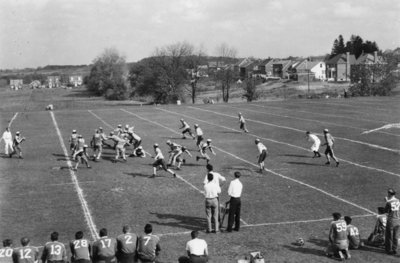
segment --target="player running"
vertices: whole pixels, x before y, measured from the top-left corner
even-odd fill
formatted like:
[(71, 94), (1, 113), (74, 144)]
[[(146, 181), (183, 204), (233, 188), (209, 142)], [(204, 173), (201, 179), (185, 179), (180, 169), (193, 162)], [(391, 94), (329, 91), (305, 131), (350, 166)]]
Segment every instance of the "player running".
[(246, 133), (250, 132), (248, 131), (246, 126), (246, 122), (241, 112), (238, 113), (238, 114), (240, 126), (240, 129), (244, 131)]
[(200, 145), (203, 140), (203, 135), (204, 135), (202, 130), (199, 126), (198, 124), (194, 124), (195, 131), (196, 135), (196, 140), (197, 138), (196, 144), (200, 151)]
[(161, 167), (163, 170), (168, 172), (173, 175), (174, 179), (176, 176), (176, 175), (171, 169), (167, 168), (167, 166), (165, 162), (164, 157), (158, 144), (157, 143), (152, 147), (154, 147), (155, 155), (154, 157), (155, 161), (153, 164), (153, 174), (148, 178), (155, 178), (156, 176), (156, 172), (158, 167)]
[(265, 166), (264, 162), (266, 158), (268, 153), (267, 151), (267, 147), (262, 143), (261, 143), (260, 139), (256, 139), (255, 142), (256, 145), (259, 152), (259, 155), (257, 156), (258, 160), (257, 162), (258, 162), (260, 168), (259, 172), (262, 173), (264, 172)]
[(53, 262), (62, 263), (66, 263), (67, 261), (67, 257), (66, 250), (64, 244), (58, 241), (58, 236), (59, 236), (58, 232), (53, 232), (50, 237), (51, 241), (52, 242), (47, 242), (44, 247), (41, 258), (42, 262), (43, 263), (55, 263)]
[(73, 156), (75, 151), (78, 140), (77, 130), (76, 132), (76, 130), (72, 130), (72, 133), (69, 139), (70, 148), (71, 154), (71, 156)]
[(193, 134), (189, 125), (184, 119), (180, 119), (180, 121), (182, 125), (183, 126), (178, 129), (183, 129), (182, 132), (182, 137), (183, 135), (182, 139), (186, 139), (185, 133), (186, 134), (187, 133), (194, 139), (196, 138), (194, 134)]
[(11, 159), (13, 155), (18, 153), (18, 158), (23, 159), (22, 154), (22, 150), (20, 146), (22, 142), (26, 140), (26, 138), (21, 135), (19, 131), (17, 131), (13, 141), (13, 150), (9, 155), (9, 156)]
[(186, 160), (182, 158), (182, 156), (185, 153), (191, 157), (192, 159), (192, 155), (189, 151), (185, 146), (183, 146), (179, 148), (177, 153), (174, 157), (173, 160), (172, 165), (176, 165), (174, 164), (177, 163), (176, 169), (178, 170), (182, 169), (180, 168), (182, 164), (186, 162)]
[(93, 159), (94, 161), (98, 161), (100, 158), (102, 153), (102, 149), (103, 141), (102, 136), (99, 130), (95, 130), (95, 134), (94, 134), (90, 143), (90, 144), (93, 149)]
[(91, 245), (89, 241), (90, 240), (85, 239), (82, 231), (78, 231), (75, 235), (75, 240), (74, 240), (70, 242), (71, 258), (71, 262), (74, 263), (91, 263), (90, 255), (91, 253)]
[(207, 139), (207, 141), (202, 143), (200, 146), (200, 152), (201, 156), (196, 156), (196, 161), (199, 161), (199, 159), (204, 159), (207, 161), (207, 165), (209, 163), (210, 159), (209, 155), (206, 153), (207, 149), (211, 152), (212, 152), (215, 157), (216, 154), (212, 147), (212, 141), (211, 139)]
[(334, 154), (333, 150), (334, 144), (334, 139), (332, 135), (330, 134), (328, 129), (324, 129), (324, 135), (325, 141), (326, 141), (324, 145), (326, 145), (325, 156), (326, 154), (327, 162), (324, 164), (329, 165), (330, 163), (330, 156), (334, 159), (336, 163), (336, 167), (340, 166), (339, 165), (339, 162)]
[(321, 142), (319, 138), (314, 134), (309, 131), (306, 132), (306, 133), (308, 141), (312, 142), (314, 144), (311, 146), (311, 150), (314, 154), (315, 155), (311, 158), (321, 157), (321, 154), (319, 153), (319, 149)]
[(168, 162), (167, 161), (167, 166), (175, 165), (174, 159), (175, 159), (176, 154), (178, 154), (180, 149), (182, 146), (176, 143), (172, 142), (169, 140), (168, 139), (166, 143), (170, 148), (169, 152), (168, 150), (169, 155)]
[(88, 153), (87, 152), (88, 145), (84, 144), (83, 147), (78, 149), (75, 153), (73, 157), (74, 160), (76, 161), (75, 166), (73, 169), (76, 172), (79, 165), (79, 163), (84, 163), (89, 170), (91, 167), (88, 160), (90, 158)]

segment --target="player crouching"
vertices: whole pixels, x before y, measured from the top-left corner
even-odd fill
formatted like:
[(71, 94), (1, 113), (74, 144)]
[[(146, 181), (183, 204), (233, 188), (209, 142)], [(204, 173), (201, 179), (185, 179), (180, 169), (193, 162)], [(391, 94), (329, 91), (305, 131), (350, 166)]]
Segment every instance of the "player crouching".
[(136, 157), (145, 158), (147, 153), (151, 158), (153, 156), (148, 152), (144, 150), (142, 146), (141, 146), (137, 147), (137, 148), (133, 150), (132, 156)]
[(161, 167), (163, 170), (168, 172), (174, 176), (172, 177), (176, 177), (176, 175), (171, 169), (167, 168), (166, 161), (165, 163), (164, 157), (158, 144), (156, 144), (158, 143), (154, 144), (155, 158), (154, 156), (155, 161), (153, 164), (153, 174), (148, 178), (155, 178), (156, 176), (156, 172), (158, 167)]
[(259, 172), (262, 173), (265, 168), (264, 162), (266, 158), (268, 153), (267, 151), (267, 147), (259, 141), (261, 140), (256, 138), (255, 143), (257, 146), (259, 153), (258, 157), (257, 155), (258, 161), (258, 163), (260, 168)]
[(210, 159), (210, 158), (206, 152), (208, 148), (213, 154), (213, 155), (217, 155), (216, 154), (213, 150), (212, 145), (211, 146), (212, 141), (211, 139), (207, 139), (207, 141), (202, 143), (200, 146), (200, 152), (201, 156), (197, 156), (196, 159), (196, 161), (199, 161), (199, 159), (205, 159), (207, 161), (207, 165), (209, 163)]
[(86, 144), (82, 146), (84, 147), (79, 149), (74, 153), (73, 158), (76, 161), (75, 166), (73, 169), (75, 171), (77, 171), (78, 166), (80, 162), (86, 164), (86, 167), (90, 169), (91, 167), (89, 164), (88, 160), (89, 156), (87, 152), (88, 144), (87, 146)]

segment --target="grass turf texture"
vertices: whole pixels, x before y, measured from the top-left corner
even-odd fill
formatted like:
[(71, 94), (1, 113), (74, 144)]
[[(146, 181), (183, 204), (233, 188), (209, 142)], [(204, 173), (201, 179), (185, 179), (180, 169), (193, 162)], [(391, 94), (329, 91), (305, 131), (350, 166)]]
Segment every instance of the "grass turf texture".
[[(393, 129), (362, 135), (361, 132), (398, 121), (398, 98), (367, 98), (343, 100), (301, 100), (247, 104), (195, 105), (191, 106), (133, 107), (126, 103), (110, 103), (88, 99), (66, 91), (46, 91), (23, 91), (17, 96), (13, 93), (2, 93), (1, 100), (2, 109), (0, 127), (2, 131), (17, 110), (19, 112), (12, 124), (12, 132), (20, 130), (27, 139), (22, 146), (25, 160), (0, 158), (1, 171), (0, 238), (13, 238), (16, 244), (21, 236), (29, 236), (34, 246), (44, 245), (52, 231), (60, 231), (60, 241), (66, 242), (72, 239), (75, 232), (82, 229), (90, 239), (90, 233), (52, 120), (49, 112), (42, 111), (48, 103), (56, 104), (54, 113), (66, 147), (72, 129), (76, 129), (88, 142), (97, 127), (101, 126), (108, 132), (119, 124), (131, 124), (142, 138), (145, 150), (152, 152), (152, 144), (158, 142), (166, 157), (168, 152), (165, 141), (169, 139), (188, 146), (194, 156), (198, 155), (194, 141), (190, 139), (182, 140), (178, 128), (180, 118), (184, 118), (192, 125), (197, 122), (205, 133), (205, 138), (211, 138), (216, 147), (216, 156), (210, 155), (215, 169), (231, 180), (235, 171), (241, 171), (244, 188), (242, 199), (242, 227), (240, 232), (215, 234), (199, 234), (208, 242), (211, 262), (233, 262), (253, 251), (262, 250), (267, 262), (332, 262), (324, 255), (332, 212), (338, 211), (345, 215), (357, 216), (352, 221), (358, 227), (364, 240), (372, 230), (375, 219), (369, 212), (384, 204), (383, 198), (388, 187), (399, 188), (399, 153), (370, 145), (376, 145), (390, 149), (399, 149), (399, 130)], [(151, 158), (129, 158), (127, 163), (112, 163), (113, 151), (106, 148), (100, 163), (91, 163), (93, 169), (86, 169), (83, 164), (79, 166), (77, 177), (97, 229), (108, 227), (110, 236), (119, 235), (123, 224), (131, 224), (135, 232), (141, 234), (146, 223), (152, 223), (156, 234), (162, 234), (160, 262), (176, 262), (178, 257), (185, 254), (185, 244), (190, 238), (189, 232), (194, 229), (205, 230), (204, 196), (197, 189), (202, 190), (205, 173), (205, 161), (186, 157), (187, 163), (178, 173), (185, 181), (175, 178), (161, 170), (155, 179), (146, 178), (152, 173)], [(335, 151), (341, 162), (340, 167), (324, 166), (325, 158), (312, 159), (305, 136), (305, 130), (320, 133), (327, 127), (337, 139)], [(352, 252), (352, 262), (398, 262), (398, 258), (387, 256), (381, 249), (369, 248)], [(255, 137), (259, 137), (270, 151), (265, 167), (273, 172), (257, 173)], [(238, 128), (237, 111), (243, 112), (251, 134), (243, 134)], [(292, 244), (300, 236), (306, 241), (305, 247), (297, 247)], [(227, 201), (228, 182), (223, 185), (222, 202)]]

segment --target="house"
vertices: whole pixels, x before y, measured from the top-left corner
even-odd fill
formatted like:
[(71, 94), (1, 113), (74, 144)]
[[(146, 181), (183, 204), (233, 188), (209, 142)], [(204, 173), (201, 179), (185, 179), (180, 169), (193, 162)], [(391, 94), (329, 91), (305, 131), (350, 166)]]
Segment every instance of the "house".
[(324, 61), (310, 61), (306, 59), (300, 62), (299, 62), (292, 66), (293, 78), (297, 80), (312, 80), (316, 79), (321, 80), (326, 80), (326, 65)]
[(29, 85), (32, 89), (36, 89), (41, 87), (41, 82), (39, 80), (36, 80), (32, 81)]
[(69, 76), (69, 83), (75, 87), (80, 86), (83, 84), (83, 77), (80, 75), (73, 75)]
[(289, 73), (287, 72), (290, 67), (293, 63), (291, 60), (279, 60), (272, 63), (272, 75), (273, 77), (282, 78), (289, 78)]
[(382, 56), (378, 56), (378, 52), (376, 50), (373, 54), (367, 53), (365, 53), (361, 54), (359, 58), (357, 59), (355, 64), (371, 65), (376, 64), (380, 64), (384, 63), (384, 60)]
[(10, 79), (10, 85), (11, 89), (17, 89), (15, 90), (22, 88), (23, 82), (23, 80), (21, 79)]
[(56, 88), (61, 86), (60, 80), (60, 76), (47, 76), (47, 87), (50, 88)]
[(273, 59), (269, 60), (265, 65), (265, 73), (267, 78), (270, 77), (274, 76), (273, 75), (273, 63), (276, 61)]
[(240, 78), (240, 79), (244, 79), (249, 77), (249, 76), (253, 74), (254, 68), (254, 67), (256, 63), (253, 59), (249, 58), (245, 58), (234, 64), (234, 71), (239, 74)]
[(355, 65), (356, 63), (356, 59), (354, 55), (352, 55), (348, 52), (343, 54), (339, 54), (330, 59), (326, 61), (325, 60), (326, 68), (326, 77), (328, 80), (335, 81), (350, 81), (350, 79), (351, 65)]
[(355, 70), (353, 75), (352, 78), (352, 82), (356, 81), (358, 72), (361, 72), (358, 70), (363, 70), (364, 74), (368, 74), (371, 82), (378, 82), (382, 79), (378, 76), (381, 74), (376, 74), (378, 69), (378, 73), (380, 71), (378, 66), (386, 63), (383, 58), (382, 56), (378, 56), (378, 52), (376, 51), (372, 54), (366, 53), (362, 53), (354, 65), (351, 65), (352, 70)]

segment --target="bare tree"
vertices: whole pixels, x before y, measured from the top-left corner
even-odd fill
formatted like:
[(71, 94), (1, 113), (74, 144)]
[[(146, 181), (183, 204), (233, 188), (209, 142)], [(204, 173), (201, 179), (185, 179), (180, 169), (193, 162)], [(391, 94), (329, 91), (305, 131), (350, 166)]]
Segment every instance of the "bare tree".
[(237, 52), (236, 48), (232, 47), (225, 43), (223, 43), (216, 48), (217, 55), (219, 59), (218, 63), (220, 68), (215, 76), (216, 77), (216, 81), (220, 83), (222, 93), (222, 97), (224, 102), (228, 102), (229, 100), (231, 84), (236, 81), (237, 75), (232, 66), (225, 66), (221, 67), (223, 60), (232, 59), (236, 58)]

